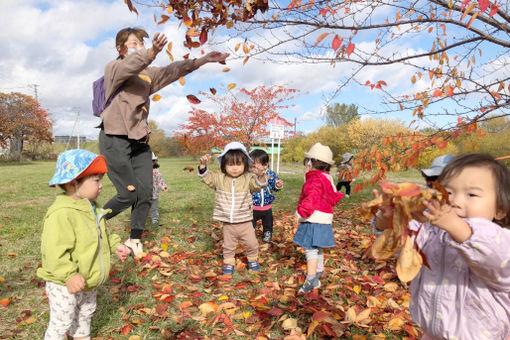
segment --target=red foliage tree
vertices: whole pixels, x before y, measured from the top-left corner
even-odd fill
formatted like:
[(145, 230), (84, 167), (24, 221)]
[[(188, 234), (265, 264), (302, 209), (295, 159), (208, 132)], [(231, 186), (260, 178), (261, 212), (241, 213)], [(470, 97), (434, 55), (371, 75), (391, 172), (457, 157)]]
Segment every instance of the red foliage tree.
[(45, 141), (52, 142), (51, 122), (47, 119), (48, 114), (33, 97), (19, 93), (0, 93), (0, 145), (5, 146), (8, 140), (16, 140), (21, 141), (21, 152), (23, 149), (23, 143), (26, 142), (32, 143)]
[(249, 147), (267, 135), (267, 129), (271, 119), (278, 118), (290, 126), (292, 125), (279, 115), (280, 111), (289, 107), (286, 103), (296, 98), (299, 94), (298, 90), (286, 88), (282, 86), (259, 86), (249, 91), (243, 87), (240, 91), (241, 96), (236, 96), (230, 91), (224, 96), (208, 94), (201, 91), (200, 95), (204, 96), (217, 105), (218, 112), (209, 112), (194, 107), (190, 112), (190, 117), (180, 128), (176, 134), (181, 142), (192, 154), (196, 154), (208, 151), (215, 146), (221, 147), (231, 141), (238, 141)]

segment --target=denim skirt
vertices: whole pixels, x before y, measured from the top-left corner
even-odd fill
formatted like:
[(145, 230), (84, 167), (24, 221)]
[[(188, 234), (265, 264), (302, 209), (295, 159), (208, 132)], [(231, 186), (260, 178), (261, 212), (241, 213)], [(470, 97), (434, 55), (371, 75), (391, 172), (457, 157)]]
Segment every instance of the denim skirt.
[(294, 236), (293, 241), (296, 244), (303, 247), (308, 250), (319, 248), (325, 248), (334, 247), (335, 241), (333, 232), (331, 224), (321, 224), (305, 222), (300, 224)]

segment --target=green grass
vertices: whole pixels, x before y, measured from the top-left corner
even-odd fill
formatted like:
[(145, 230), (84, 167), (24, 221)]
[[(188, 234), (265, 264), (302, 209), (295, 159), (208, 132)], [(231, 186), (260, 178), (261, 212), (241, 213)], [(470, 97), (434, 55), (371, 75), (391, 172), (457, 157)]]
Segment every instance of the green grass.
[[(13, 299), (7, 307), (0, 306), (0, 335), (11, 336), (18, 339), (41, 339), (48, 322), (48, 305), (45, 299), (43, 282), (36, 277), (36, 271), (40, 261), (40, 236), (42, 228), (42, 221), (47, 209), (59, 192), (60, 188), (49, 188), (47, 184), (53, 174), (55, 162), (34, 162), (20, 165), (11, 163), (0, 166), (0, 268), (0, 300), (7, 298)], [(194, 269), (187, 261), (201, 261), (200, 265), (209, 270), (217, 270), (221, 262), (221, 251), (218, 247), (221, 231), (211, 218), (215, 193), (200, 182), (195, 171), (191, 173), (183, 170), (185, 166), (196, 166), (197, 162), (189, 159), (160, 159), (161, 171), (169, 188), (168, 192), (162, 192), (160, 198), (160, 225), (147, 224), (146, 248), (159, 247), (165, 242), (169, 248), (168, 252), (195, 252), (196, 258), (183, 260), (167, 282), (174, 283), (176, 302), (188, 300), (190, 285), (187, 279)], [(118, 332), (128, 319), (136, 330), (136, 334), (142, 339), (161, 339), (161, 332), (165, 327), (173, 332), (203, 326), (191, 318), (185, 318), (181, 323), (170, 317), (160, 321), (149, 313), (143, 313), (143, 307), (155, 309), (157, 302), (152, 296), (152, 285), (166, 281), (155, 271), (142, 271), (130, 260), (124, 265), (115, 258), (113, 268), (114, 276), (122, 282), (116, 285), (110, 283), (99, 288), (98, 307), (92, 323), (92, 336), (109, 336), (126, 340), (130, 336), (123, 336)], [(297, 164), (281, 164), (280, 176), (285, 182), (285, 187), (277, 196), (273, 209), (275, 216), (291, 214), (295, 209), (303, 181), (302, 167)], [(197, 303), (226, 295), (240, 294), (229, 285), (216, 286), (201, 282), (192, 286), (194, 291), (202, 293), (202, 298), (190, 298)], [(108, 222), (109, 231), (120, 234), (123, 239), (128, 237), (129, 213), (124, 212)], [(371, 189), (367, 189), (342, 202), (340, 209), (345, 210), (355, 209), (360, 202), (372, 198)], [(115, 192), (111, 183), (105, 176), (103, 192), (98, 203), (105, 203)], [(243, 272), (235, 272), (231, 285), (248, 280), (257, 280), (256, 276)], [(264, 262), (276, 261), (281, 254), (262, 249)], [(419, 182), (421, 177), (416, 170), (397, 176)], [(282, 265), (278, 273), (285, 277), (293, 274), (293, 267)], [(274, 338), (284, 336), (277, 328), (270, 331)], [(253, 312), (254, 308), (248, 304), (242, 306), (244, 312)], [(304, 259), (297, 255), (299, 262)], [(215, 334), (212, 328), (211, 337)]]

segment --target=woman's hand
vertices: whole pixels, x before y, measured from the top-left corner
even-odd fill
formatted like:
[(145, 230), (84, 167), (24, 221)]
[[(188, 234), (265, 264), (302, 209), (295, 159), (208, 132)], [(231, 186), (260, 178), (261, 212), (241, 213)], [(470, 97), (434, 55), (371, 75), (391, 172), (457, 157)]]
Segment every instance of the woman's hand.
[(157, 55), (166, 45), (168, 41), (167, 37), (163, 34), (158, 32), (154, 35), (152, 42), (152, 47), (147, 51), (149, 56), (151, 59), (155, 59)]
[(205, 64), (207, 63), (214, 62), (218, 62), (224, 64), (226, 59), (229, 55), (229, 53), (223, 53), (215, 51), (211, 52), (210, 52), (204, 56), (195, 60), (195, 65), (196, 67), (200, 67)]

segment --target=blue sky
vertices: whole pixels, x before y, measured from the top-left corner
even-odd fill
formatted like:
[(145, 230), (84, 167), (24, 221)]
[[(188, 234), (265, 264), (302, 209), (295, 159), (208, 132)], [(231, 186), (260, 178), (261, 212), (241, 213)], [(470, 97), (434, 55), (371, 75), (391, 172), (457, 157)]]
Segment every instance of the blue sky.
[[(177, 61), (189, 52), (181, 44), (185, 30), (176, 23), (159, 26), (154, 23), (153, 14), (158, 11), (137, 6), (140, 13), (138, 17), (129, 11), (123, 1), (75, 0), (71, 1), (63, 0), (33, 1), (27, 0), (1, 0), (0, 5), (0, 21), (3, 27), (0, 33), (0, 43), (3, 48), (0, 66), (0, 92), (16, 91), (33, 95), (35, 87), (42, 106), (50, 112), (55, 135), (70, 135), (79, 112), (79, 127), (73, 132), (93, 139), (97, 138), (98, 130), (94, 128), (100, 121), (91, 115), (92, 82), (102, 75), (105, 64), (117, 56), (114, 44), (115, 33), (120, 29), (129, 26), (140, 26), (147, 30), (151, 38), (155, 32), (162, 31), (174, 42), (172, 52)], [(243, 87), (250, 89), (260, 85), (280, 85), (301, 90), (301, 96), (292, 103), (296, 106), (281, 113), (289, 121), (297, 120), (297, 130), (308, 134), (325, 123), (320, 114), (324, 107), (324, 101), (346, 75), (350, 67), (340, 64), (335, 67), (325, 64), (274, 64), (252, 59), (244, 67), (241, 59), (227, 59), (227, 66), (231, 68), (231, 72), (222, 72), (223, 64), (208, 64), (186, 77), (186, 86), (181, 86), (177, 81), (161, 91), (162, 100), (152, 103), (150, 117), (169, 135), (186, 120), (191, 107), (185, 96), (214, 87), (222, 94), (229, 83), (237, 83), (235, 91)], [(374, 108), (380, 103), (381, 98), (367, 87), (351, 84), (333, 101)], [(391, 78), (390, 87), (410, 85), (410, 72), (399, 65), (383, 69), (366, 70), (366, 79), (373, 81)], [(212, 50), (230, 51), (241, 39), (224, 39), (219, 32), (217, 36), (211, 36), (204, 48), (205, 53)], [(171, 62), (163, 51), (155, 61), (154, 65), (164, 65)], [(412, 119), (409, 113), (395, 113), (385, 117), (396, 117), (408, 122)], [(199, 107), (207, 110), (215, 107), (204, 101)], [(193, 50), (191, 57), (200, 56), (200, 50)]]

